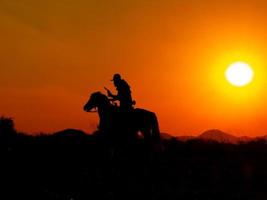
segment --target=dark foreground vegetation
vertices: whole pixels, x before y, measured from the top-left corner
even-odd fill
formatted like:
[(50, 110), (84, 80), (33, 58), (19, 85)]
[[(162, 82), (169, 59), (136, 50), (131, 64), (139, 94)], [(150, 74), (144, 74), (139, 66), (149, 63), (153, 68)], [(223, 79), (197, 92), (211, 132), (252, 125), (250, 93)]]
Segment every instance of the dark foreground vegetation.
[(14, 130), (12, 122), (7, 120), (3, 124), (3, 118), (0, 124), (0, 154), (1, 158), (0, 173), (1, 190), (0, 199), (7, 200), (11, 199), (60, 200), (120, 199), (148, 199), (215, 200), (234, 200), (238, 199), (261, 200), (267, 199), (267, 144), (262, 141), (253, 142), (236, 145), (230, 144), (222, 144), (197, 140), (182, 142), (172, 139), (162, 141), (164, 148), (160, 151), (145, 143), (142, 139), (126, 143), (122, 143), (115, 145), (97, 135), (87, 135), (80, 131), (74, 130), (66, 130), (52, 135), (28, 136), (18, 133)]

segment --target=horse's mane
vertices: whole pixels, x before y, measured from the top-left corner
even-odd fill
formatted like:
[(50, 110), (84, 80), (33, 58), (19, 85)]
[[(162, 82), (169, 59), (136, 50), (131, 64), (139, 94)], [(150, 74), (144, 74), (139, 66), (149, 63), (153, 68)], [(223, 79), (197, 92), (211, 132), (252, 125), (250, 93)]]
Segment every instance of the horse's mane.
[(92, 98), (93, 96), (96, 97), (106, 97), (107, 99), (107, 96), (99, 91), (95, 92), (91, 94)]
[(99, 91), (98, 91), (96, 92), (95, 92), (91, 94), (91, 98), (97, 98), (97, 99), (102, 101), (107, 104), (112, 105), (110, 102), (110, 101), (107, 96)]

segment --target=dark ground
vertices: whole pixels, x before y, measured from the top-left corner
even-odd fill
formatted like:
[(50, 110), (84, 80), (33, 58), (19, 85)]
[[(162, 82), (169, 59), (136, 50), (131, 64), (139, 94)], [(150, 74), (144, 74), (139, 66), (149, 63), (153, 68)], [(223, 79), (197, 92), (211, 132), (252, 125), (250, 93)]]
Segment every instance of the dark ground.
[(162, 141), (164, 149), (160, 151), (145, 144), (142, 139), (127, 144), (112, 146), (107, 141), (96, 136), (90, 136), (74, 130), (70, 130), (48, 136), (29, 136), (13, 133), (1, 133), (0, 148), (1, 163), (0, 168), (1, 200), (25, 199), (46, 200), (124, 199), (148, 199), (215, 200), (235, 200), (239, 199), (260, 200), (267, 199), (267, 144), (262, 141), (252, 142), (238, 145), (224, 144), (194, 140), (186, 142), (181, 142), (174, 140), (166, 140)]

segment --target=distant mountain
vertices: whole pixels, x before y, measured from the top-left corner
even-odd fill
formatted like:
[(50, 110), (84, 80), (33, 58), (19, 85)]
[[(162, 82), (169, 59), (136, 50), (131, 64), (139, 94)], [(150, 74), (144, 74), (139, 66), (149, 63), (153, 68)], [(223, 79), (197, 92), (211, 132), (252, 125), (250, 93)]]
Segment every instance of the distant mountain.
[(261, 136), (254, 138), (255, 141), (259, 140), (263, 140), (267, 142), (267, 135), (263, 135), (265, 136)]
[[(174, 136), (168, 133), (163, 132), (161, 133), (161, 137), (164, 141), (165, 140), (175, 139), (179, 141), (184, 142), (195, 139), (206, 141), (215, 141), (221, 143), (227, 143), (234, 144), (250, 142), (250, 141), (265, 140), (267, 143), (267, 135), (254, 138), (246, 136), (238, 137), (224, 132), (218, 129), (212, 129), (204, 132), (198, 136)], [(77, 139), (86, 137), (86, 133), (80, 130), (72, 129), (64, 129), (66, 130), (59, 131), (53, 134), (54, 137), (59, 138), (67, 138), (72, 139), (76, 138)], [(98, 130), (91, 134), (94, 135), (98, 134)]]
[(250, 137), (246, 136), (242, 136), (238, 138), (239, 142), (243, 142), (244, 143), (249, 142), (255, 140), (255, 138)]
[(229, 143), (238, 144), (236, 143), (240, 142), (240, 138), (229, 134), (217, 129), (214, 129), (206, 131), (197, 137), (199, 139), (209, 141), (216, 141), (222, 143)]
[(193, 136), (174, 136), (168, 133), (163, 133), (165, 132), (161, 133), (161, 138), (166, 140), (175, 139), (179, 141), (185, 142), (192, 139), (193, 139), (197, 138)]
[(212, 129), (204, 132), (198, 136), (173, 136), (167, 133), (161, 133), (162, 139), (170, 139), (175, 138), (176, 140), (184, 142), (195, 139), (199, 140), (208, 141), (215, 141), (221, 143), (227, 143), (234, 144), (245, 143), (253, 141), (263, 140), (267, 142), (267, 135), (262, 136), (253, 138), (255, 137), (244, 136), (238, 137), (222, 131), (218, 129)]
[(80, 130), (74, 129), (64, 129), (66, 130), (59, 131), (53, 134), (54, 137), (78, 137), (85, 136), (86, 134), (86, 133)]
[(167, 140), (175, 138), (175, 137), (167, 133), (161, 132), (163, 133), (160, 133), (161, 138)]
[(263, 136), (261, 138), (267, 141), (267, 135)]
[[(185, 142), (189, 140), (197, 139), (205, 141), (215, 141), (221, 143), (227, 143), (236, 144), (242, 142), (248, 142), (254, 139), (255, 138), (247, 137), (248, 136), (237, 137), (233, 135), (229, 134), (217, 129), (212, 129), (204, 132), (198, 136), (177, 136), (175, 137), (167, 133), (161, 133), (162, 138), (165, 139), (170, 139), (174, 138), (178, 140), (179, 141)], [(267, 134), (265, 138), (267, 142)], [(258, 138), (261, 139), (263, 138)]]
[(195, 139), (197, 137), (191, 136), (177, 136), (176, 139), (180, 141), (185, 142), (189, 140)]

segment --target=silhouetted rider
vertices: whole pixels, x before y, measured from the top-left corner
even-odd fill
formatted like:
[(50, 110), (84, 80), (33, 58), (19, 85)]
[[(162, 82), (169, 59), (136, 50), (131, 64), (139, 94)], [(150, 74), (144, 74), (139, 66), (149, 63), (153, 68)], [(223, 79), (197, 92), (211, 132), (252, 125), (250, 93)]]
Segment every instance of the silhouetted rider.
[(114, 101), (118, 100), (120, 103), (120, 107), (122, 111), (130, 111), (133, 109), (133, 105), (136, 103), (132, 100), (130, 87), (127, 82), (123, 79), (122, 80), (120, 74), (114, 74), (113, 79), (110, 81), (113, 81), (114, 85), (115, 86), (117, 91), (117, 95), (112, 94), (107, 88), (108, 96), (112, 98), (111, 100)]

